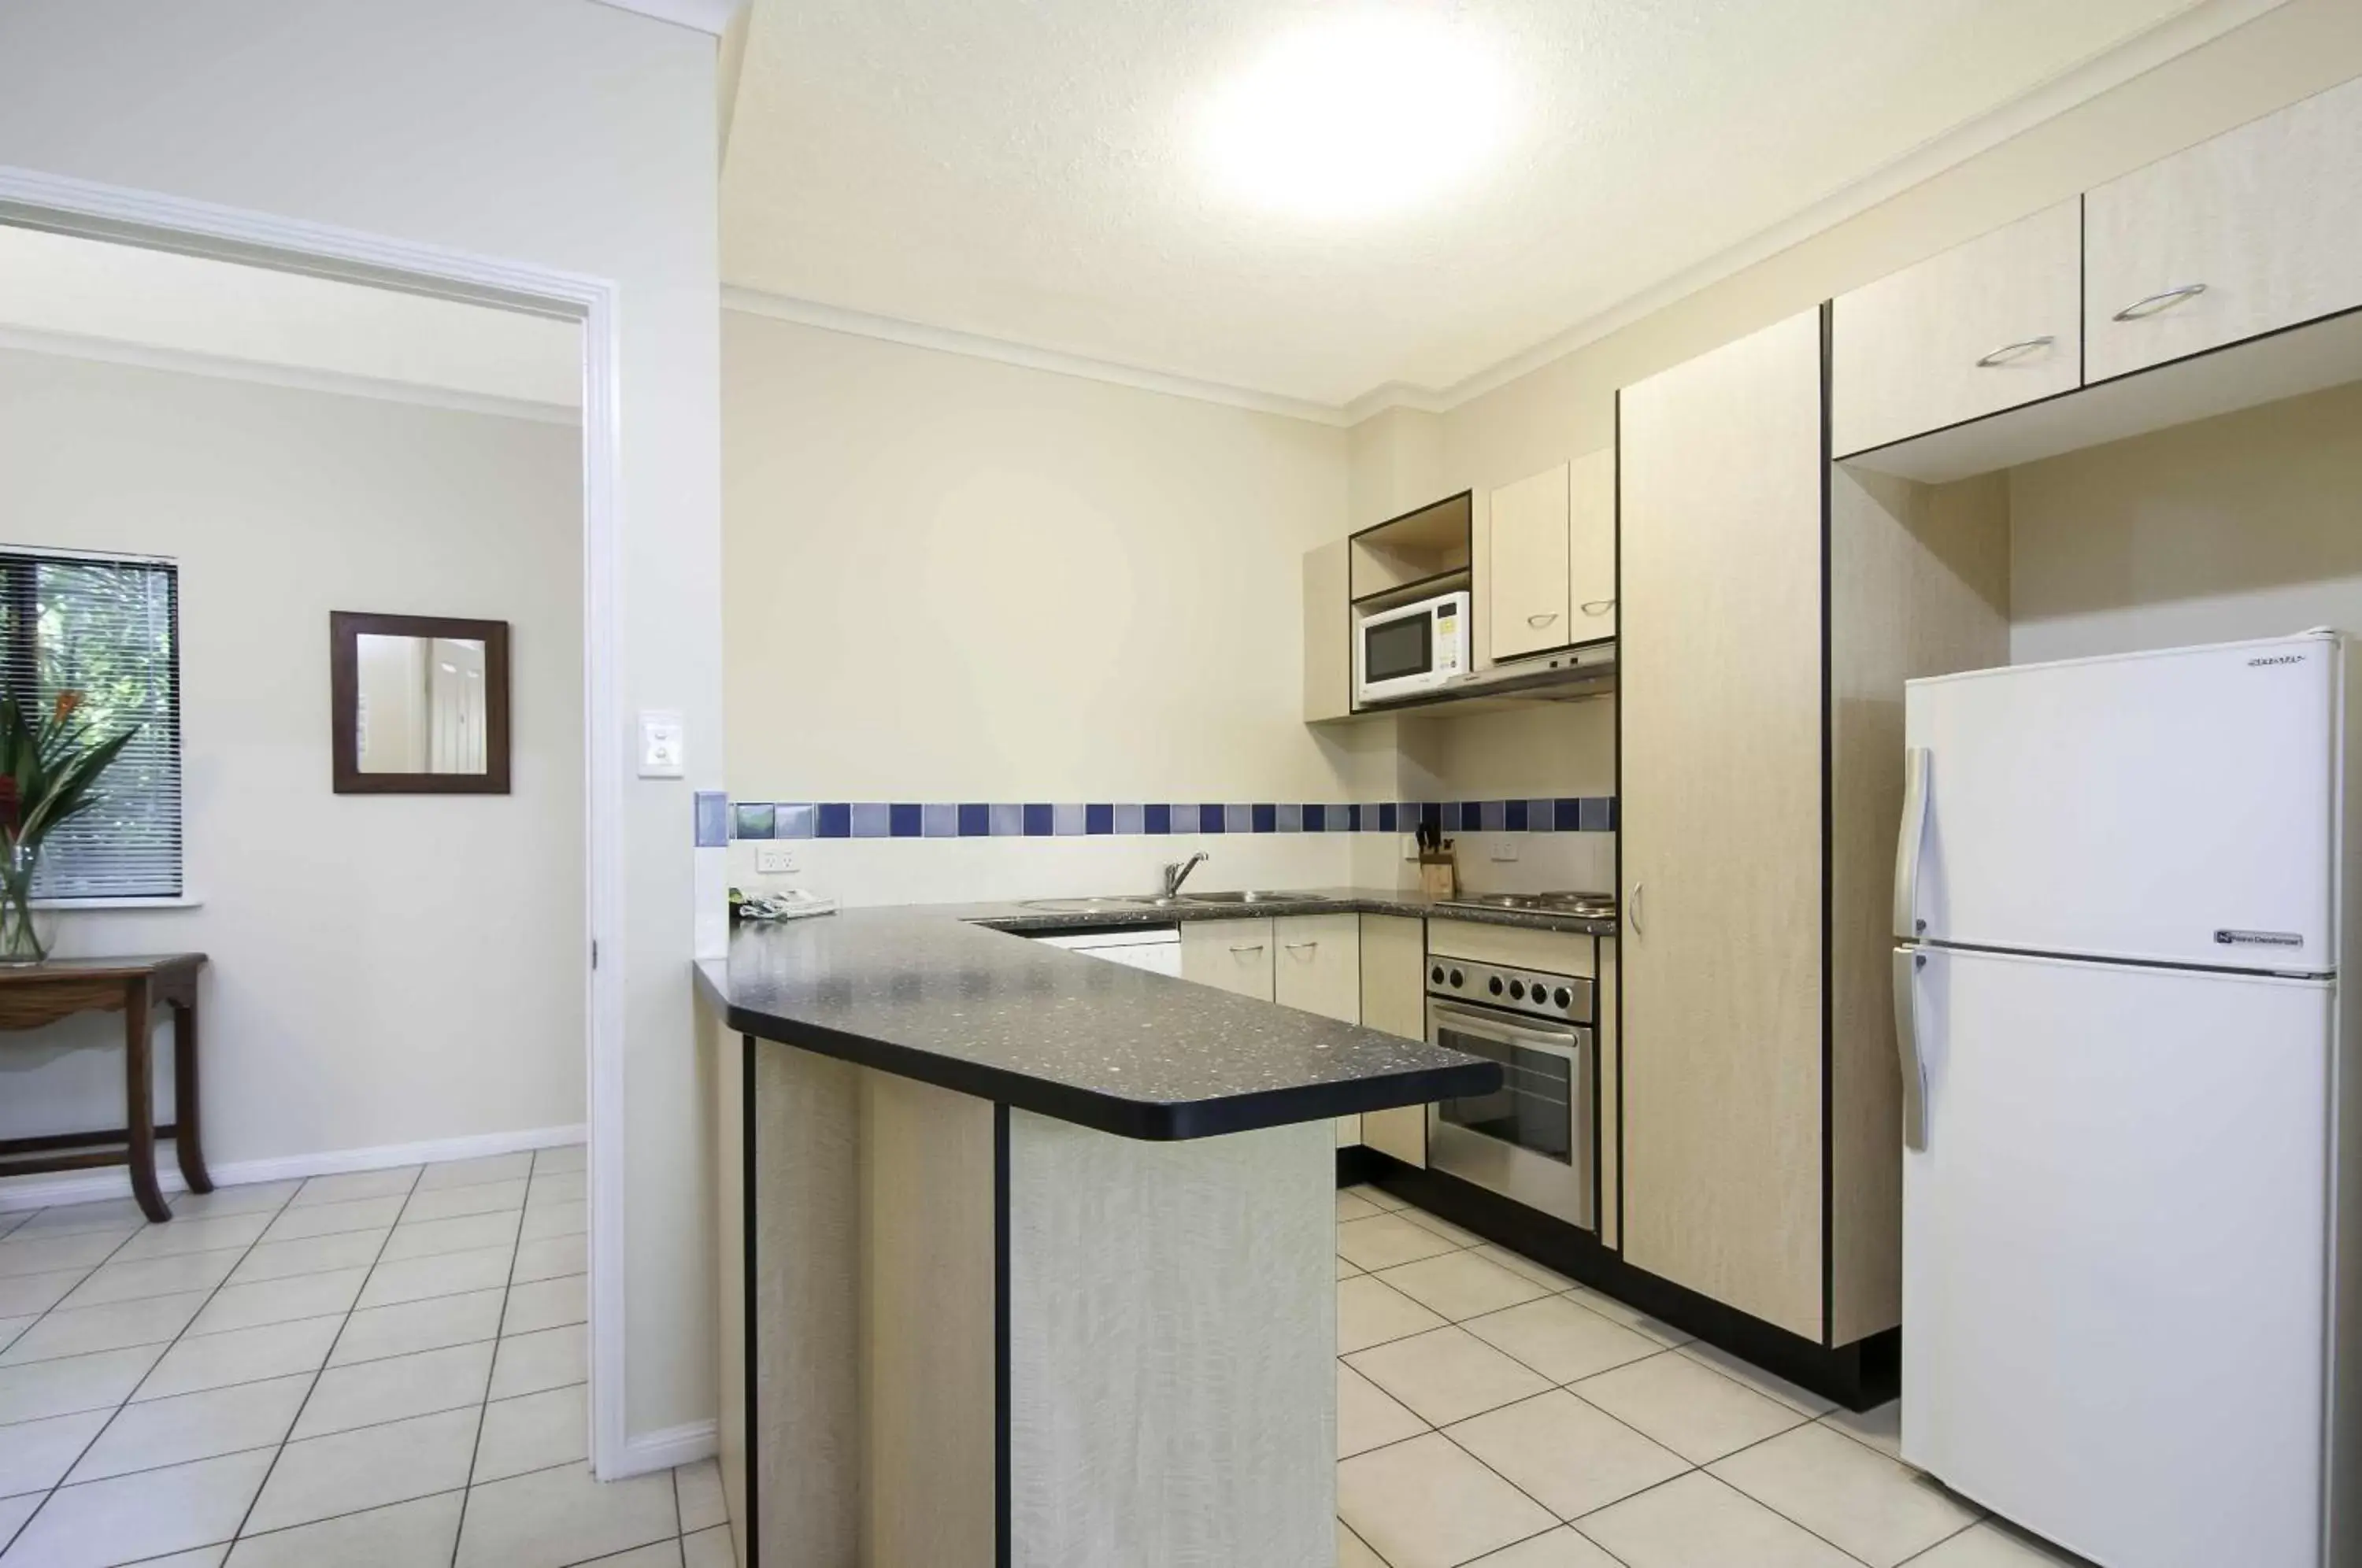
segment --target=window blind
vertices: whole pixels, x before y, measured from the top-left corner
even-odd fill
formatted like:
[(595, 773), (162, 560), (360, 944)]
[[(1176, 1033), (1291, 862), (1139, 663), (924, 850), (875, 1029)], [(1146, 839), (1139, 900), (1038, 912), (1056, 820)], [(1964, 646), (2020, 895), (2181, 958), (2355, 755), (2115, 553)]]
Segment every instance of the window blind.
[(63, 691), (80, 694), (79, 715), (101, 736), (136, 724), (136, 735), (96, 782), (97, 805), (54, 831), (45, 842), (35, 896), (63, 900), (180, 896), (183, 891), (176, 568), (165, 560), (0, 549), (0, 690), (31, 710), (49, 713)]

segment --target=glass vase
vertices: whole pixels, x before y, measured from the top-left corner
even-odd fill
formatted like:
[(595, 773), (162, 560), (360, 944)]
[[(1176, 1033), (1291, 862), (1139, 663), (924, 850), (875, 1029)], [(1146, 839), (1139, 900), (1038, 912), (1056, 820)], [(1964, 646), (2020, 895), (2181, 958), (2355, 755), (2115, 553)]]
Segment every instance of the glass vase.
[(39, 866), (39, 845), (17, 841), (7, 844), (5, 855), (0, 855), (0, 966), (20, 966), (40, 963), (48, 955), (51, 935), (49, 912), (34, 909), (33, 886)]

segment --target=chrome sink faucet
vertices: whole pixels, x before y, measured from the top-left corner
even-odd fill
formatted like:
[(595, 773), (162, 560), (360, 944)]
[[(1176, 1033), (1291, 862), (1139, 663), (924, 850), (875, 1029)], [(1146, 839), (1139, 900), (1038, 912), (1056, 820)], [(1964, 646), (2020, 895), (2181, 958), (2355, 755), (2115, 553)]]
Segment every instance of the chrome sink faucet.
[(1198, 865), (1210, 858), (1209, 852), (1199, 851), (1195, 853), (1185, 861), (1168, 864), (1163, 867), (1163, 896), (1167, 899), (1178, 897), (1183, 884)]

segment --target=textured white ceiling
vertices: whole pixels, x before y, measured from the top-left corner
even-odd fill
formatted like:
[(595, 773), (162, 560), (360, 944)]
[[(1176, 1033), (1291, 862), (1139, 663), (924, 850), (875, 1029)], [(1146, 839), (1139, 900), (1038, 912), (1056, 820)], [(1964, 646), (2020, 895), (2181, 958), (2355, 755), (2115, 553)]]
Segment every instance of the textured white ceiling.
[(1357, 8), (1356, 0), (755, 0), (723, 184), (724, 282), (776, 294), (1334, 406), (1394, 382), (1448, 388), (1678, 275), (2183, 10), (2192, 0), (1480, 0), (1430, 4), (1505, 64), (1507, 132), (1496, 159), (1468, 182), (1412, 210), (1364, 221), (1292, 219), (1231, 201), (1206, 177), (1196, 141), (1207, 99), (1286, 30)]

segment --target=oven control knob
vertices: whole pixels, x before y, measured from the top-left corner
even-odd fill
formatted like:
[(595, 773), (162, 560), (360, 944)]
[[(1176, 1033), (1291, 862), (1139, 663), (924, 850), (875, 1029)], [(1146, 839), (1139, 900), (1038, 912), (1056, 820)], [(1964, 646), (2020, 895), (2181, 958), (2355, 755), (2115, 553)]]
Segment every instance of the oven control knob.
[(1566, 1009), (1571, 1007), (1573, 997), (1570, 988), (1561, 987), (1554, 991), (1551, 999), (1559, 1009)]
[(1522, 980), (1512, 980), (1507, 988), (1512, 999), (1522, 1001), (1526, 995), (1526, 986)]
[(1505, 988), (1503, 980), (1499, 977), (1496, 976), (1489, 980), (1488, 988), (1491, 994), (1497, 997), (1503, 993)]
[(1436, 966), (1430, 971), (1430, 983), (1437, 985), (1444, 984), (1446, 973), (1442, 966)]
[(1457, 989), (1464, 985), (1464, 977), (1462, 971), (1457, 968), (1452, 968), (1449, 974), (1449, 983)]

